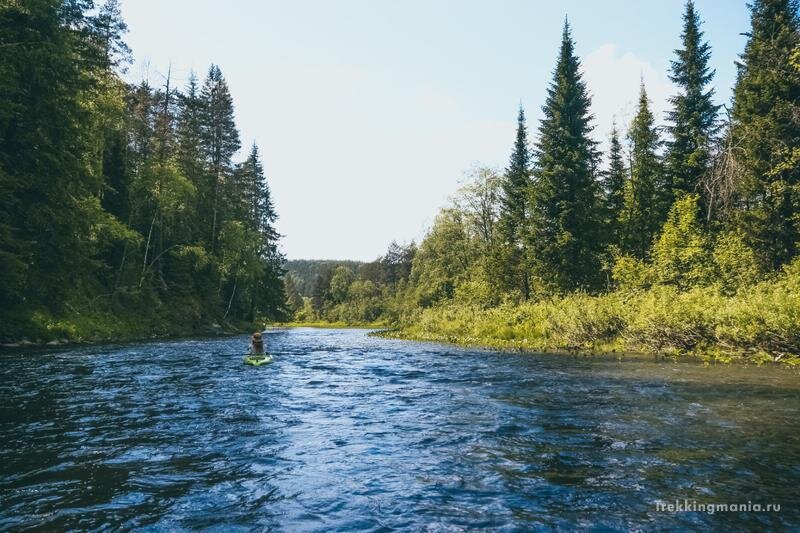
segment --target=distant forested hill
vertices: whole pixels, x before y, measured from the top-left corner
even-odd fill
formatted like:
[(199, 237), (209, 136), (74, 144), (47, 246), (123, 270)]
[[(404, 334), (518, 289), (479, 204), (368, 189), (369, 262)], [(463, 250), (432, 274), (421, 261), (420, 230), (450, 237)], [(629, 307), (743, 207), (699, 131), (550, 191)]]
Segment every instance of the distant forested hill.
[(341, 266), (346, 266), (355, 274), (364, 263), (363, 262), (348, 260), (303, 260), (290, 260), (285, 263), (285, 268), (292, 276), (298, 292), (301, 296), (311, 297), (315, 280), (318, 275), (326, 271), (332, 271)]

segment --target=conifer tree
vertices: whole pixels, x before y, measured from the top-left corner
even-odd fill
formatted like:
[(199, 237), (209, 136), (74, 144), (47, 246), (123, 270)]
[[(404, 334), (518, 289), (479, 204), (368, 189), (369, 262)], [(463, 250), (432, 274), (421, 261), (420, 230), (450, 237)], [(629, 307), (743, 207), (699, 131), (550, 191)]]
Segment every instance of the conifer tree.
[(202, 134), (201, 145), (206, 163), (208, 199), (199, 206), (204, 217), (208, 240), (212, 252), (215, 251), (218, 233), (222, 220), (224, 188), (226, 182), (231, 178), (234, 168), (232, 158), (240, 147), (239, 132), (235, 125), (233, 103), (230, 91), (219, 67), (212, 64), (201, 92), (202, 108), (201, 130)]
[[(87, 99), (105, 93), (99, 81), (106, 78), (104, 52), (97, 44), (98, 20), (89, 13), (87, 3), (43, 0), (36, 2), (4, 2), (0, 12), (0, 101), (0, 263), (0, 297), (4, 302), (40, 302), (57, 308), (69, 286), (63, 281), (90, 270), (96, 241), (88, 238), (95, 223), (112, 221), (100, 207), (98, 196), (102, 188), (102, 172), (94, 172), (96, 160), (89, 159), (96, 153), (102, 153), (103, 147), (96, 145), (92, 129), (98, 119), (96, 107)], [(117, 28), (110, 27), (105, 35), (109, 45), (120, 42), (121, 36)]]
[(664, 182), (662, 166), (657, 153), (660, 142), (644, 84), (642, 81), (637, 114), (632, 123), (628, 134), (631, 145), (631, 162), (630, 177), (625, 186), (624, 206), (620, 218), (622, 251), (639, 259), (647, 258), (654, 239), (658, 233), (666, 217), (669, 207), (668, 190)]
[[(176, 161), (181, 173), (192, 183), (197, 191), (197, 199), (210, 197), (201, 143), (203, 138), (202, 123), (203, 116), (202, 99), (200, 98), (197, 78), (193, 70), (189, 76), (187, 87), (183, 93), (177, 95), (178, 106), (179, 110), (175, 126)], [(198, 205), (195, 203), (190, 222), (193, 240), (197, 242), (204, 233), (204, 229), (200, 227), (204, 219), (199, 212)]]
[(539, 128), (539, 138), (535, 148), (534, 184), (531, 214), (531, 233), (529, 243), (534, 271), (540, 283), (557, 291), (563, 292), (579, 289), (595, 289), (599, 283), (600, 222), (601, 218), (598, 185), (593, 174), (597, 157), (595, 142), (588, 137), (592, 131), (589, 94), (579, 71), (579, 61), (575, 54), (569, 26), (565, 21), (559, 56), (543, 110), (544, 115)]
[[(235, 185), (233, 157), (239, 146), (231, 96), (218, 68), (213, 66), (202, 92), (193, 77), (185, 96), (179, 96), (167, 74), (163, 89), (153, 89), (147, 82), (127, 86), (119, 76), (131, 52), (121, 38), (126, 29), (117, 0), (109, 0), (96, 7), (92, 0), (38, 0), (34, 2), (4, 2), (0, 8), (0, 324), (0, 340), (44, 334), (43, 326), (81, 309), (88, 325), (95, 315), (126, 309), (148, 309), (172, 331), (230, 317), (235, 319), (278, 318), (286, 308), (274, 208), (256, 148), (240, 168), (247, 175), (246, 186), (223, 198), (224, 186)], [(199, 196), (205, 217), (199, 220), (187, 216)]]
[(666, 169), (672, 196), (694, 191), (710, 164), (711, 145), (719, 129), (717, 118), (719, 106), (713, 103), (714, 89), (708, 87), (716, 73), (708, 65), (711, 54), (710, 45), (702, 40), (703, 34), (700, 28), (701, 22), (692, 0), (687, 0), (683, 18), (684, 24), (681, 39), (683, 48), (674, 51), (678, 59), (672, 61), (671, 66), (670, 78), (680, 89), (680, 93), (670, 98), (673, 108), (668, 114), (670, 139), (667, 144)]
[(257, 145), (253, 143), (248, 157), (237, 169), (237, 183), (238, 187), (237, 198), (241, 205), (242, 212), (240, 217), (249, 223), (251, 228), (261, 234), (265, 242), (276, 243), (279, 235), (274, 226), (277, 219), (277, 215), (272, 198), (271, 191), (264, 172), (259, 149)]
[(739, 68), (734, 97), (732, 133), (736, 159), (742, 171), (739, 194), (744, 211), (739, 217), (739, 227), (751, 245), (765, 260), (766, 266), (776, 268), (786, 263), (797, 255), (800, 238), (800, 118), (800, 71), (791, 61), (800, 44), (800, 26), (797, 0), (755, 0), (751, 6), (751, 32)]
[(182, 171), (196, 186), (200, 185), (203, 168), (203, 155), (201, 151), (201, 145), (203, 133), (202, 128), (203, 111), (201, 99), (198, 92), (198, 84), (196, 74), (191, 71), (185, 92), (178, 95), (179, 113), (176, 127), (177, 147), (177, 158)]
[(527, 267), (525, 263), (527, 243), (526, 233), (528, 229), (528, 205), (530, 201), (531, 185), (531, 155), (527, 138), (527, 130), (524, 110), (520, 104), (516, 137), (509, 165), (501, 182), (500, 213), (498, 224), (500, 239), (500, 245), (498, 267), (501, 283), (506, 290), (519, 290), (525, 300), (529, 297), (530, 291)]
[(286, 306), (291, 315), (295, 314), (303, 308), (303, 300), (297, 289), (293, 276), (288, 271), (284, 278), (284, 284), (286, 299)]
[(131, 50), (121, 37), (128, 31), (127, 25), (122, 18), (120, 0), (107, 0), (100, 9), (91, 27), (93, 36), (101, 52), (102, 66), (110, 72), (112, 68), (117, 67), (130, 60)]
[(230, 190), (234, 195), (226, 202), (229, 211), (226, 215), (242, 221), (249, 232), (258, 243), (258, 254), (264, 266), (263, 274), (259, 279), (257, 291), (258, 306), (262, 311), (281, 309), (285, 308), (284, 272), (283, 268), (284, 258), (278, 249), (279, 234), (275, 228), (277, 217), (270, 190), (264, 171), (258, 146), (253, 143), (247, 159), (237, 166), (233, 181), (234, 187)]
[(261, 200), (261, 183), (264, 179), (263, 169), (259, 156), (257, 146), (254, 142), (246, 160), (237, 165), (231, 179), (226, 184), (226, 199), (224, 203), (227, 207), (226, 215), (245, 222), (249, 230), (256, 231), (260, 230), (260, 214), (262, 209)]
[(610, 244), (618, 244), (620, 235), (619, 220), (624, 206), (625, 196), (625, 186), (628, 175), (628, 170), (625, 164), (623, 149), (619, 138), (619, 134), (615, 121), (612, 126), (612, 130), (610, 139), (608, 168), (603, 172), (601, 181), (603, 191), (604, 217), (606, 237), (606, 242)]

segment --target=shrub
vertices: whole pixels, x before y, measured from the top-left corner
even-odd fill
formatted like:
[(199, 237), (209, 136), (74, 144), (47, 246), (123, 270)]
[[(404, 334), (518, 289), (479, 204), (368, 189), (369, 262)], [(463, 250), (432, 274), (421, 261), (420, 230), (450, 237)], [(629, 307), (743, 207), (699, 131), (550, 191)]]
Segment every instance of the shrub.
[(783, 273), (775, 280), (762, 282), (733, 298), (725, 309), (717, 330), (718, 341), (724, 346), (742, 351), (771, 353), (778, 357), (782, 357), (788, 354), (800, 354), (800, 258), (796, 260), (784, 269)]
[(630, 347), (642, 348), (654, 352), (691, 350), (705, 347), (713, 343), (716, 321), (716, 314), (724, 302), (724, 298), (713, 288), (697, 288), (681, 293), (676, 287), (666, 286), (657, 286), (637, 297), (624, 334)]
[(687, 194), (677, 199), (670, 210), (668, 217), (660, 234), (654, 244), (652, 253), (653, 257), (652, 265), (655, 281), (662, 284), (674, 285), (683, 290), (709, 284), (713, 275), (712, 263), (710, 259), (710, 247), (707, 236), (699, 220), (699, 197), (695, 194)]
[(741, 289), (752, 286), (761, 278), (761, 272), (758, 260), (753, 250), (745, 242), (740, 233), (730, 232), (724, 232), (717, 237), (713, 251), (713, 260), (716, 271), (717, 284), (724, 294), (732, 295)]
[(631, 256), (624, 255), (616, 257), (612, 270), (612, 278), (615, 284), (619, 289), (627, 291), (646, 288), (652, 285), (653, 281), (653, 275), (652, 270), (648, 264)]

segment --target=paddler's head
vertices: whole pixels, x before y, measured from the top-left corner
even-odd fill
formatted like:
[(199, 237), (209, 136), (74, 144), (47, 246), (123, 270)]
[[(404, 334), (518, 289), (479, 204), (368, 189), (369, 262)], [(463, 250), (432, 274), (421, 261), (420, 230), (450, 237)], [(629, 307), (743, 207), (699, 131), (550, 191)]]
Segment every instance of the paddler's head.
[(258, 341), (262, 340), (262, 336), (261, 332), (255, 332), (254, 334), (253, 332), (252, 339)]

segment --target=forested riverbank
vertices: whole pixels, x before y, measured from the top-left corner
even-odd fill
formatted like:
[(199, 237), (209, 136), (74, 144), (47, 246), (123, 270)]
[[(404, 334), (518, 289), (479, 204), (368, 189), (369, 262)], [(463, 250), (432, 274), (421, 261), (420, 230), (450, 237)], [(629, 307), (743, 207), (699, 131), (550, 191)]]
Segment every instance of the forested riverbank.
[(244, 157), (237, 159), (241, 142), (234, 118), (233, 98), (220, 68), (213, 64), (202, 81), (192, 74), (185, 86), (178, 88), (169, 67), (152, 82), (126, 83), (122, 77), (132, 55), (123, 39), (126, 29), (117, 0), (97, 6), (86, 0), (47, 0), (39, 2), (6, 2), (0, 5), (0, 280), (0, 342), (66, 340), (71, 341), (114, 340), (228, 332), (284, 316), (282, 258), (274, 225), (276, 215), (257, 146), (248, 147)]
[[(673, 21), (681, 40), (668, 73), (676, 89), (662, 128), (643, 82), (635, 115), (629, 123), (597, 124), (590, 113), (593, 92), (584, 80), (571, 27), (565, 22), (541, 120), (532, 134), (521, 106), (508, 165), (503, 171), (476, 165), (420, 243), (394, 244), (377, 261), (288, 262), (280, 254), (275, 209), (257, 145), (242, 151), (231, 91), (219, 66), (212, 65), (202, 80), (192, 74), (179, 88), (169, 67), (154, 80), (129, 83), (121, 77), (131, 58), (117, 1), (51, 0), (35, 3), (15, 2), (0, 9), (0, 341), (98, 341), (229, 332), (285, 320), (304, 324), (387, 325), (405, 337), (542, 350), (626, 350), (783, 360), (800, 355), (800, 27), (796, 0), (756, 0), (751, 7), (751, 24), (731, 102), (724, 105), (715, 99), (711, 44), (704, 38), (701, 16), (688, 1), (682, 19)], [(596, 133), (608, 134), (608, 150), (601, 152)]]
[(740, 61), (732, 102), (724, 106), (715, 101), (710, 43), (704, 39), (701, 16), (690, 1), (685, 6), (680, 40), (668, 74), (676, 87), (664, 128), (658, 126), (643, 82), (636, 114), (629, 124), (610, 124), (608, 151), (601, 154), (593, 135), (590, 88), (584, 82), (570, 27), (566, 22), (541, 121), (531, 141), (522, 107), (509, 165), (502, 172), (478, 166), (469, 171), (465, 185), (440, 213), (420, 244), (392, 245), (386, 255), (369, 264), (321, 265), (311, 290), (301, 294), (294, 285), (291, 264), (287, 278), (288, 305), (297, 320), (360, 323), (380, 321), (395, 325), (395, 336), (478, 345), (546, 350), (637, 351), (757, 360), (794, 360), (800, 352), (800, 31), (796, 0), (756, 0), (751, 7), (751, 28)]

